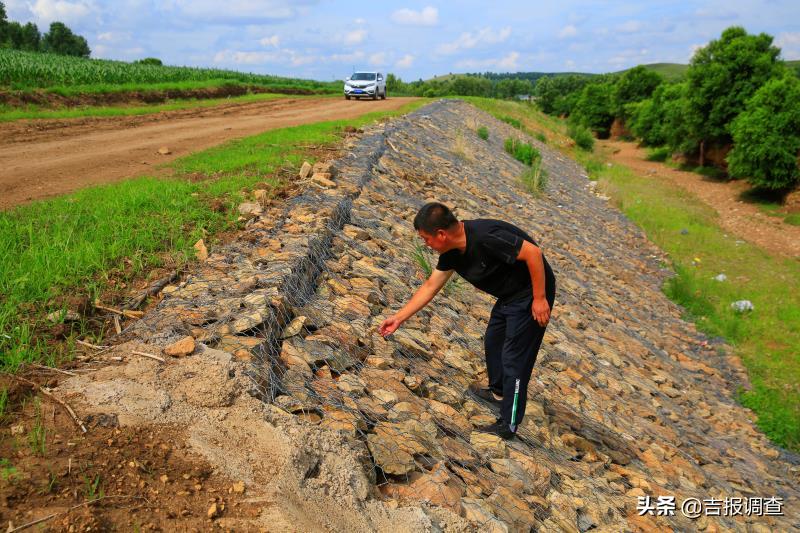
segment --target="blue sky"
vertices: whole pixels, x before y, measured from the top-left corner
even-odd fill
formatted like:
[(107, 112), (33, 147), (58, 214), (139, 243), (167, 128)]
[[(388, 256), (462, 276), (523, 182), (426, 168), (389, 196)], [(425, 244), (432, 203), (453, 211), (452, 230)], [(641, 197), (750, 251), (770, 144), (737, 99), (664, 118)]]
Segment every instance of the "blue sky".
[(554, 2), (519, 1), (379, 2), (212, 0), (4, 0), (11, 20), (36, 22), (43, 32), (53, 20), (61, 20), (88, 39), (94, 57), (125, 60), (154, 56), (169, 64), (213, 67), (326, 80), (343, 78), (354, 68), (393, 72), (407, 81), (452, 72), (562, 71), (609, 72), (651, 62), (688, 62), (694, 50), (719, 35), (726, 26), (742, 25), (751, 33), (766, 32), (774, 36), (786, 59), (800, 59), (800, 0), (744, 1), (737, 0), (612, 2), (565, 0)]

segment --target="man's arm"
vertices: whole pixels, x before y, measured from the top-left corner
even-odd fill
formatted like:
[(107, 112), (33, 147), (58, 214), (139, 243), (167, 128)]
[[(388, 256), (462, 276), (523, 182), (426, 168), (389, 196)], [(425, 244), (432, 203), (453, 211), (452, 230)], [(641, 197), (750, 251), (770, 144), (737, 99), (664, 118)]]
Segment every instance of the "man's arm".
[(543, 255), (540, 248), (528, 241), (524, 240), (517, 259), (525, 262), (528, 268), (531, 278), (533, 290), (533, 298), (532, 313), (539, 325), (543, 327), (548, 323), (550, 316), (550, 306), (546, 299), (545, 274)]
[(453, 270), (445, 271), (434, 269), (431, 275), (419, 288), (406, 304), (396, 313), (382, 322), (379, 328), (379, 333), (385, 337), (391, 334), (398, 329), (400, 325), (428, 304), (432, 299), (442, 288), (453, 274)]

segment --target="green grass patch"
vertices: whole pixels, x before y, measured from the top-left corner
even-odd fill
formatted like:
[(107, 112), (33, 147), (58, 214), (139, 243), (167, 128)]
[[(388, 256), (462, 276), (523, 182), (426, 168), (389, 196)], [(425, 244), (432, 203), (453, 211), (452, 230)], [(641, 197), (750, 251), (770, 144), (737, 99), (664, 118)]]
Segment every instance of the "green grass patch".
[(504, 144), (505, 151), (521, 162), (531, 167), (536, 162), (541, 160), (541, 154), (531, 143), (527, 143), (510, 137), (505, 139)]
[(288, 97), (285, 95), (266, 93), (251, 94), (234, 97), (209, 99), (193, 99), (173, 100), (168, 103), (142, 106), (85, 106), (66, 109), (46, 109), (33, 105), (22, 108), (14, 108), (6, 106), (0, 106), (0, 122), (6, 122), (24, 119), (57, 119), (87, 117), (134, 116), (184, 109), (213, 107), (225, 103), (246, 103)]
[(664, 146), (665, 147), (653, 147), (648, 149), (647, 152), (646, 159), (649, 161), (664, 162), (668, 160), (671, 156), (671, 152), (668, 147)]
[(590, 129), (583, 125), (575, 123), (570, 123), (568, 130), (568, 135), (574, 140), (576, 145), (581, 149), (590, 153), (593, 150), (595, 141), (594, 137)]
[[(36, 202), (0, 214), (0, 369), (14, 371), (22, 362), (34, 360), (56, 365), (59, 355), (48, 349), (44, 316), (49, 312), (64, 308), (64, 297), (79, 291), (93, 298), (101, 294), (107, 284), (107, 272), (116, 269), (136, 275), (158, 265), (166, 252), (178, 266), (193, 257), (192, 245), (199, 239), (237, 226), (235, 206), (243, 199), (241, 191), (261, 182), (278, 187), (278, 182), (269, 179), (280, 167), (299, 166), (304, 157), (304, 146), (333, 144), (339, 139), (339, 132), (347, 125), (358, 127), (384, 117), (406, 113), (428, 102), (421, 100), (409, 104), (397, 111), (368, 113), (356, 119), (324, 122), (274, 130), (256, 136), (238, 140), (175, 161), (176, 176), (172, 178), (143, 177), (109, 185), (87, 188), (67, 196)], [(220, 199), (228, 208), (219, 213), (210, 204), (210, 199)], [(204, 181), (184, 179), (183, 174), (199, 174), (210, 177)]]
[(478, 137), (484, 140), (488, 140), (489, 135), (489, 131), (487, 127), (485, 126), (481, 126), (477, 129), (477, 133)]

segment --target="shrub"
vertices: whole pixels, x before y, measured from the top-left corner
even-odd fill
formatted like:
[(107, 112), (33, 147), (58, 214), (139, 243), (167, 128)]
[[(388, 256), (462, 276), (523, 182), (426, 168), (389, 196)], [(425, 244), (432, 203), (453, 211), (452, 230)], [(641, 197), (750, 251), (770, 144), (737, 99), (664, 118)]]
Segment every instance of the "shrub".
[(507, 138), (504, 143), (505, 151), (510, 154), (519, 161), (531, 167), (536, 161), (540, 160), (541, 156), (539, 152), (532, 144), (523, 142), (519, 140), (511, 138)]
[(667, 160), (671, 155), (671, 150), (665, 146), (654, 148), (648, 150), (646, 158), (649, 161), (654, 161), (663, 162)]
[(595, 141), (591, 131), (588, 127), (573, 123), (568, 126), (568, 134), (575, 142), (578, 147), (586, 151), (592, 151), (594, 146)]
[(536, 139), (545, 144), (547, 143), (547, 139), (544, 133), (538, 132), (535, 135)]
[(770, 80), (748, 101), (745, 109), (734, 121), (731, 128), (734, 141), (733, 149), (728, 156), (729, 171), (733, 177), (745, 177), (753, 186), (776, 190), (788, 188), (800, 181), (800, 173), (797, 156), (800, 149), (800, 80), (793, 76), (788, 75), (781, 78)]
[(522, 129), (522, 126), (521, 121), (512, 117), (505, 116), (501, 118), (501, 120), (518, 129)]
[(488, 140), (489, 134), (488, 128), (484, 126), (480, 126), (477, 130), (477, 134), (480, 138), (484, 140)]

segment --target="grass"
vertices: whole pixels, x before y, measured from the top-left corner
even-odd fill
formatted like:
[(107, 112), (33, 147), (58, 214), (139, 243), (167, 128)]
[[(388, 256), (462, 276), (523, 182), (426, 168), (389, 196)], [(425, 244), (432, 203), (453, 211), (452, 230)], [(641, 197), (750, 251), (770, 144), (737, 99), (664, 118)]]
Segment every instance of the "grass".
[(456, 156), (466, 161), (473, 161), (474, 157), (471, 151), (468, 143), (465, 138), (463, 131), (459, 130), (455, 135), (451, 145), (450, 151)]
[(89, 478), (84, 473), (83, 477), (84, 485), (83, 490), (85, 499), (90, 502), (96, 500), (104, 498), (104, 490), (101, 485), (101, 477), (98, 473), (94, 478)]
[[(527, 132), (546, 128), (555, 139), (554, 145), (585, 166), (590, 179), (600, 180), (600, 187), (624, 213), (644, 230), (650, 240), (668, 253), (676, 275), (667, 282), (663, 288), (666, 295), (684, 307), (687, 319), (695, 322), (699, 330), (711, 336), (723, 336), (747, 368), (752, 388), (739, 394), (739, 401), (758, 415), (757, 424), (768, 437), (781, 446), (800, 451), (800, 349), (800, 292), (796, 288), (800, 273), (798, 262), (769, 255), (759, 248), (738, 240), (718, 227), (716, 212), (691, 194), (662, 182), (638, 175), (622, 165), (608, 166), (603, 154), (571, 148), (564, 142), (565, 122), (547, 116), (525, 104), (468, 98), (470, 102), (496, 116), (511, 116), (519, 120)], [(730, 308), (730, 303), (743, 299), (751, 300), (756, 308), (751, 313), (738, 314)], [(729, 281), (719, 282), (712, 278), (720, 273), (726, 273)], [(700, 263), (693, 263), (694, 258), (701, 258)], [(680, 234), (685, 227), (687, 234)]]
[(0, 458), (0, 477), (4, 482), (13, 481), (17, 478), (19, 473), (17, 468), (13, 466), (7, 458)]
[[(257, 83), (249, 83), (223, 79), (211, 79), (209, 80), (147, 83), (100, 83), (77, 85), (64, 85), (52, 86), (44, 89), (46, 92), (68, 97), (86, 94), (105, 94), (131, 92), (180, 91), (186, 91), (235, 86), (249, 87), (261, 85)], [(338, 82), (334, 84), (327, 82), (313, 82), (307, 87), (301, 83), (296, 85), (287, 81), (286, 83), (265, 86), (276, 91), (286, 91), (305, 90), (320, 94), (341, 92), (341, 86)]]
[(489, 132), (487, 127), (485, 126), (481, 126), (477, 129), (477, 133), (478, 137), (484, 140), (488, 140), (489, 136)]
[(547, 184), (548, 175), (546, 169), (544, 169), (540, 158), (529, 169), (525, 171), (521, 177), (521, 181), (528, 191), (535, 196), (539, 197), (543, 194)]
[(2, 423), (5, 417), (8, 404), (8, 388), (0, 388), (0, 423)]
[(670, 158), (671, 154), (671, 150), (667, 147), (653, 147), (648, 149), (646, 158), (648, 161), (665, 162)]
[[(193, 258), (192, 245), (198, 240), (238, 226), (236, 207), (243, 197), (241, 191), (263, 181), (275, 188), (280, 184), (270, 177), (281, 167), (298, 167), (304, 157), (304, 145), (331, 145), (340, 138), (338, 132), (347, 125), (358, 127), (380, 118), (408, 112), (427, 103), (421, 99), (396, 111), (368, 113), (356, 119), (331, 121), (275, 130), (236, 141), (177, 160), (174, 164), (176, 176), (172, 178), (143, 177), (109, 185), (87, 188), (67, 196), (32, 203), (0, 214), (0, 370), (15, 371), (23, 361), (42, 362), (52, 365), (69, 356), (69, 341), (63, 354), (48, 347), (46, 313), (66, 308), (65, 298), (77, 292), (85, 293), (93, 299), (107, 289), (110, 272), (123, 271), (132, 276), (140, 275), (168, 259), (177, 266)], [(219, 213), (210, 205), (212, 200), (222, 201), (227, 208)], [(183, 179), (188, 174), (201, 174), (209, 179)]]
[(135, 116), (182, 109), (213, 107), (225, 103), (245, 103), (286, 97), (285, 95), (263, 93), (259, 94), (251, 94), (227, 98), (219, 98), (203, 100), (193, 99), (174, 100), (168, 103), (142, 106), (88, 106), (65, 109), (44, 109), (37, 106), (28, 106), (24, 108), (16, 108), (5, 106), (0, 106), (0, 122), (6, 122), (23, 119), (56, 119), (84, 117)]
[(28, 442), (32, 452), (43, 457), (46, 453), (46, 449), (47, 431), (43, 424), (41, 403), (40, 398), (36, 397), (33, 399), (34, 417), (34, 422), (32, 427), (28, 434)]

